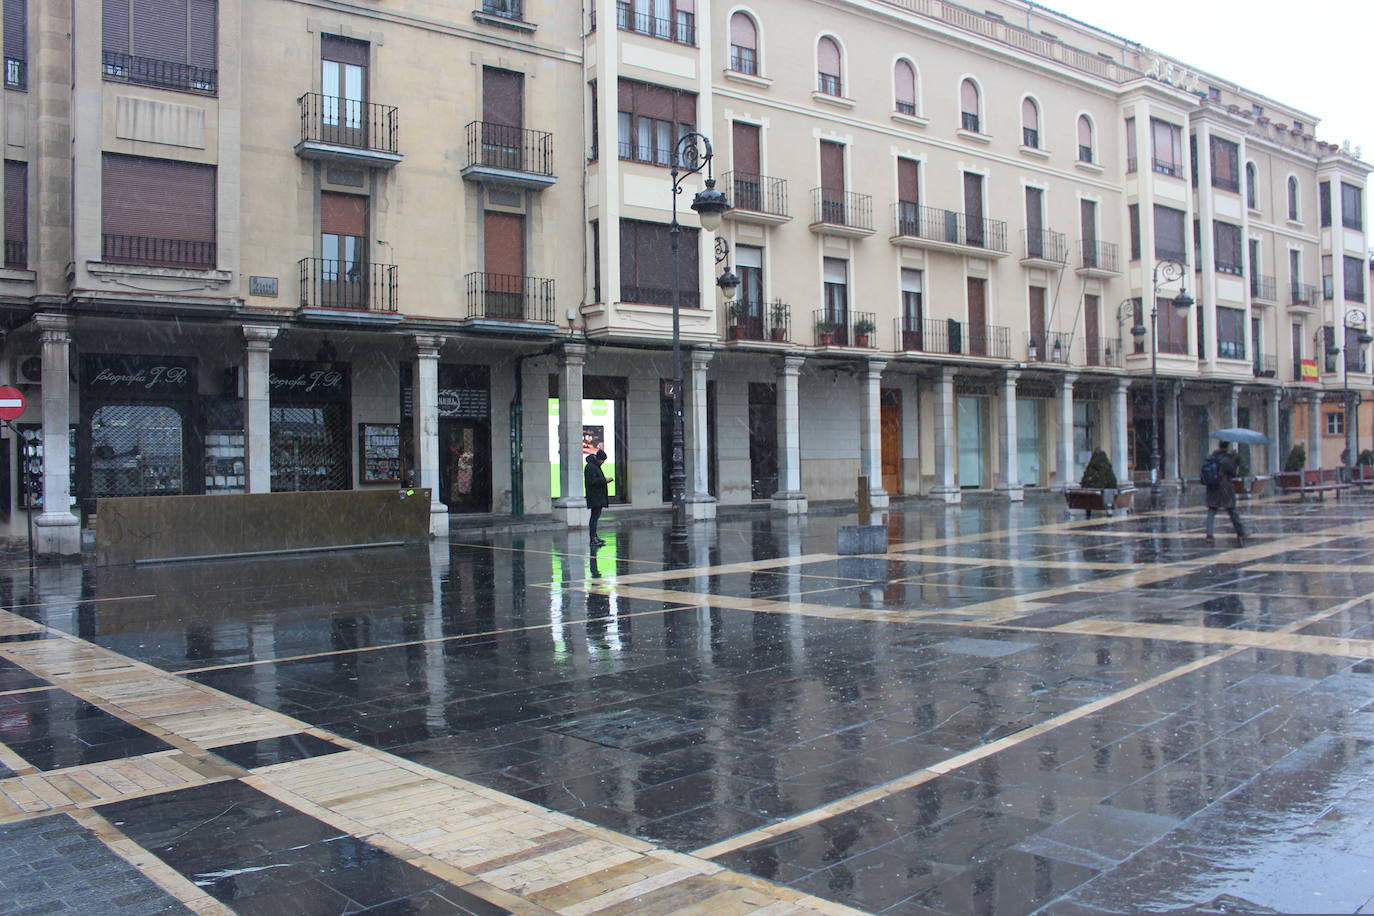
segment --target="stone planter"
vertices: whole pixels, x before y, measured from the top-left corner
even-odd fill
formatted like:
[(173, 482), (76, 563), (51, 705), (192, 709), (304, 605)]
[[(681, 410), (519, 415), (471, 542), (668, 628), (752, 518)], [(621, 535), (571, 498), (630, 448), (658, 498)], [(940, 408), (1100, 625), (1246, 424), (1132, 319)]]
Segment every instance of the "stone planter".
[(1111, 489), (1079, 488), (1067, 488), (1064, 493), (1069, 510), (1080, 509), (1086, 511), (1086, 518), (1092, 518), (1092, 511), (1104, 511), (1110, 515), (1114, 510), (1130, 511), (1133, 507), (1133, 501), (1136, 491), (1134, 487)]

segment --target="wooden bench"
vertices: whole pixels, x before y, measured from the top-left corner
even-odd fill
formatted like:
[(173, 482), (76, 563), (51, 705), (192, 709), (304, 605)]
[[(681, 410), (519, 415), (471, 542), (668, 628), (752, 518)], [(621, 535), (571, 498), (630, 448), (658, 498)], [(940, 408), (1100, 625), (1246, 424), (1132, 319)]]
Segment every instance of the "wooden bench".
[(1322, 500), (1326, 492), (1334, 492), (1339, 499), (1341, 491), (1351, 488), (1352, 484), (1341, 480), (1341, 469), (1331, 468), (1329, 469), (1308, 469), (1300, 472), (1300, 476), (1292, 472), (1279, 475), (1278, 483), (1281, 493), (1297, 493), (1303, 499), (1309, 494), (1315, 494)]
[(1356, 465), (1353, 469), (1351, 480), (1353, 485), (1362, 489), (1365, 486), (1374, 485), (1374, 466), (1368, 465)]

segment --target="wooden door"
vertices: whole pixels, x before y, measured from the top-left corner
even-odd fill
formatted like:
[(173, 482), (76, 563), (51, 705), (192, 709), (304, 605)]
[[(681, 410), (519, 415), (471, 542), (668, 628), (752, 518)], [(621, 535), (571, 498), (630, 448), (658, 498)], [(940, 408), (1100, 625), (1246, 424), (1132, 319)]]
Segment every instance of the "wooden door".
[(881, 467), (883, 489), (889, 494), (897, 495), (902, 493), (902, 423), (901, 392), (897, 389), (881, 389), (880, 396)]
[(488, 211), (484, 213), (484, 313), (485, 317), (524, 318), (524, 216), (517, 214)]
[(1036, 359), (1044, 359), (1048, 353), (1048, 343), (1045, 332), (1046, 316), (1046, 288), (1032, 285), (1029, 289), (1029, 331), (1031, 344), (1038, 348)]
[(969, 277), (967, 281), (968, 321), (968, 353), (978, 356), (987, 356), (988, 350), (986, 315), (986, 291), (987, 281), (982, 278)]
[(362, 148), (367, 148), (370, 123), (367, 108), (367, 72), (370, 47), (369, 43), (325, 34), (321, 40), (321, 91), (323, 96), (320, 128), (322, 141)]

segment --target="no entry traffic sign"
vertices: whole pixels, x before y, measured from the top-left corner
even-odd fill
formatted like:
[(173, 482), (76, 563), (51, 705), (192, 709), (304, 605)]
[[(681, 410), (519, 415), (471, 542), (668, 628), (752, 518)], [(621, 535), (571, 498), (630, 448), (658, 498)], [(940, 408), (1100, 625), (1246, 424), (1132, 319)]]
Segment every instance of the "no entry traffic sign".
[(0, 420), (7, 421), (14, 420), (20, 417), (25, 411), (25, 395), (16, 388), (9, 386), (0, 386)]

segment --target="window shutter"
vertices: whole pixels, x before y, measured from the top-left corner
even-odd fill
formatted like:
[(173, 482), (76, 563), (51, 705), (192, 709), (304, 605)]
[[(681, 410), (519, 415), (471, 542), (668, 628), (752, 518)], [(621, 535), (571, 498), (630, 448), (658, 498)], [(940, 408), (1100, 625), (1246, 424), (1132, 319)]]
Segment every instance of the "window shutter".
[(670, 90), (674, 103), (674, 111), (676, 123), (696, 126), (696, 95), (688, 92)]
[(637, 84), (632, 81), (621, 79), (618, 83), (617, 89), (618, 99), (618, 110), (626, 112), (634, 112), (635, 96), (635, 87)]
[(756, 246), (740, 245), (735, 248), (736, 266), (747, 268), (763, 269), (762, 258), (763, 248)]
[(844, 172), (844, 148), (841, 144), (829, 141), (820, 141), (821, 184), (823, 188), (839, 191), (845, 189)]
[(898, 200), (904, 202), (919, 202), (919, 166), (917, 160), (899, 158), (897, 163), (898, 171)]
[(979, 110), (978, 99), (978, 92), (974, 83), (966, 78), (961, 85), (961, 109), (963, 113), (977, 114)]
[[(103, 0), (102, 26), (103, 36), (103, 49), (110, 52), (126, 54), (130, 52), (130, 0)], [(9, 34), (9, 26), (7, 21), (5, 33)]]
[(131, 54), (165, 62), (186, 63), (188, 52), (187, 28), (188, 12), (186, 0), (132, 0)]
[(921, 293), (923, 288), (923, 276), (921, 271), (913, 269), (903, 268), (901, 272), (901, 288), (903, 292), (917, 293)]
[(4, 225), (4, 237), (6, 242), (26, 242), (27, 186), (27, 163), (18, 161), (6, 160), (4, 164), (4, 202), (5, 206)]
[(733, 125), (732, 167), (735, 171), (753, 175), (760, 175), (760, 128), (756, 125), (735, 121)]
[(756, 28), (754, 22), (748, 15), (737, 11), (731, 18), (731, 43), (738, 46), (753, 49), (756, 45)]
[(914, 108), (916, 99), (915, 88), (915, 74), (911, 64), (903, 59), (895, 64), (895, 95), (897, 103), (904, 103)]
[(1023, 127), (1038, 130), (1038, 110), (1034, 101), (1029, 98), (1025, 98), (1022, 104), (1022, 115)]
[(819, 72), (838, 76), (840, 72), (840, 52), (837, 44), (830, 37), (822, 37), (819, 42), (818, 49)]
[(1092, 131), (1091, 124), (1087, 117), (1080, 115), (1078, 122), (1078, 141), (1080, 146), (1090, 148), (1092, 145)]
[(517, 276), (524, 275), (524, 215), (487, 211), (484, 214), (484, 270), (490, 274)]
[(674, 100), (672, 91), (663, 87), (646, 84), (636, 84), (634, 93), (635, 105), (631, 110), (640, 115), (671, 121), (675, 120)]
[(26, 61), (26, 41), (27, 19), (26, 0), (4, 0), (4, 57), (21, 61)]
[(214, 70), (217, 66), (217, 0), (189, 0), (190, 33), (189, 64), (196, 67)]
[(360, 195), (333, 193), (321, 191), (320, 196), (320, 233), (346, 236), (363, 237), (367, 236), (367, 212), (368, 198)]
[(362, 41), (331, 35), (323, 35), (321, 41), (321, 55), (322, 59), (364, 67), (368, 67), (369, 43)]
[(203, 242), (215, 242), (215, 193), (216, 171), (215, 166), (105, 153), (102, 164), (102, 231), (109, 234)]
[(523, 125), (523, 74), (503, 69), (483, 67), (483, 120), (489, 123), (518, 128)]

